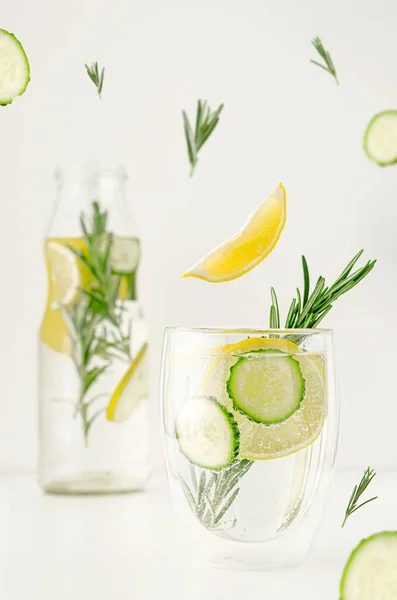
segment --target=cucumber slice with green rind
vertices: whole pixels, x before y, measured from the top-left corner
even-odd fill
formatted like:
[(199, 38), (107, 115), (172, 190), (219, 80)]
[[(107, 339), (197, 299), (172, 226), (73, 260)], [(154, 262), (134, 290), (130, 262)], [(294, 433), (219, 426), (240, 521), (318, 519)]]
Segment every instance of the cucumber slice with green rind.
[(30, 80), (30, 67), (28, 59), (23, 47), (17, 38), (12, 33), (0, 28), (0, 105), (4, 106), (12, 103), (15, 97), (23, 94)]
[(397, 596), (397, 531), (385, 531), (373, 535), (361, 541), (351, 554), (344, 569), (340, 584), (340, 600), (395, 600)]
[(117, 236), (113, 236), (111, 251), (111, 266), (114, 273), (121, 275), (128, 274), (136, 270), (139, 263), (140, 255), (140, 243), (138, 238), (132, 238)]
[(377, 114), (372, 118), (367, 127), (364, 135), (364, 139), (363, 143), (365, 152), (368, 158), (380, 166), (389, 166), (397, 163), (397, 110), (386, 110)]
[(305, 389), (305, 384), (299, 362), (293, 356), (269, 349), (270, 350), (260, 350), (243, 355), (230, 369), (230, 374), (227, 384), (227, 391), (233, 403), (233, 408), (255, 422), (268, 425), (280, 423), (287, 419), (298, 410), (304, 397)]
[(238, 457), (240, 436), (237, 424), (232, 414), (212, 396), (194, 396), (184, 401), (178, 410), (175, 427), (175, 433), (181, 453), (194, 465), (211, 470), (219, 470), (226, 467)]

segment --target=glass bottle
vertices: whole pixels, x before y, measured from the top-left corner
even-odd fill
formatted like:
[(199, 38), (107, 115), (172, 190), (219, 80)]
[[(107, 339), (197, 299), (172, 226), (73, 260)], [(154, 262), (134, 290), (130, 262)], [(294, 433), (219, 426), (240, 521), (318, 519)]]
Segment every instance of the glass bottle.
[(141, 308), (137, 299), (136, 275), (140, 257), (140, 246), (129, 211), (125, 196), (126, 173), (122, 167), (106, 167), (92, 164), (61, 169), (56, 172), (57, 200), (45, 241), (45, 255), (48, 277), (48, 296), (39, 338), (39, 446), (38, 479), (45, 491), (53, 493), (78, 494), (127, 492), (143, 488), (148, 477), (148, 365), (147, 332)]

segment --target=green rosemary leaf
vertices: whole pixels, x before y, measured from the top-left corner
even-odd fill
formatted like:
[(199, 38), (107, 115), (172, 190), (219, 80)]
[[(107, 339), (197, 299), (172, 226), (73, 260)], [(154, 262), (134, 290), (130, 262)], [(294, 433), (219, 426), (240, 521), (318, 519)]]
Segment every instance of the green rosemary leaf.
[(201, 470), (198, 486), (198, 495), (197, 502), (200, 518), (203, 516), (205, 508), (205, 495), (206, 479), (206, 475), (204, 470)]
[(195, 500), (193, 495), (189, 487), (185, 481), (182, 477), (180, 477), (181, 481), (181, 484), (185, 494), (188, 500), (193, 513), (197, 515), (198, 509), (198, 507)]
[(92, 426), (98, 417), (105, 412), (106, 409), (102, 408), (93, 413), (93, 415), (86, 421), (85, 428), (85, 432), (86, 438)]
[(331, 287), (330, 290), (346, 277), (350, 274), (354, 266), (357, 262), (365, 250), (361, 249), (349, 263), (339, 276)]
[(321, 276), (318, 280), (316, 285), (305, 306), (302, 310), (295, 326), (300, 327), (303, 323), (305, 317), (309, 312), (313, 306), (316, 300), (321, 293), (324, 287), (325, 283), (325, 279)]
[(310, 291), (310, 278), (308, 266), (305, 256), (302, 256), (302, 263), (304, 282), (303, 303), (304, 304), (306, 304), (309, 297)]
[(296, 300), (297, 299), (293, 298), (287, 315), (286, 322), (286, 327), (293, 328), (294, 319), (293, 318), (295, 314)]
[(272, 306), (271, 308), (273, 312), (273, 319), (272, 317), (273, 324), (271, 324), (272, 329), (273, 328), (280, 328), (280, 315), (278, 301), (276, 293), (274, 288), (272, 286), (271, 289)]
[(90, 369), (86, 370), (83, 383), (83, 390), (84, 394), (85, 394), (98, 377), (107, 370), (108, 366), (108, 364), (107, 364), (100, 367), (93, 367)]
[[(198, 100), (197, 104), (197, 108), (196, 123), (195, 130), (196, 136), (201, 131), (203, 120), (203, 114), (205, 113), (206, 105), (206, 101), (202, 102), (201, 100)], [(195, 147), (198, 147), (199, 140), (195, 137)]]
[(197, 163), (197, 153), (195, 141), (193, 132), (191, 128), (189, 120), (185, 111), (182, 111), (184, 123), (184, 128), (187, 146), (188, 152), (189, 161), (191, 165), (191, 172), (190, 176), (193, 176), (194, 169)]
[(220, 522), (235, 500), (240, 491), (240, 488), (236, 488), (232, 493), (225, 501), (220, 511), (216, 517), (215, 519), (215, 523), (213, 524), (217, 525)]
[(207, 514), (205, 514), (204, 519), (205, 525), (210, 528), (214, 526), (216, 521), (216, 519), (215, 510), (210, 497), (205, 491), (204, 494), (206, 505)]

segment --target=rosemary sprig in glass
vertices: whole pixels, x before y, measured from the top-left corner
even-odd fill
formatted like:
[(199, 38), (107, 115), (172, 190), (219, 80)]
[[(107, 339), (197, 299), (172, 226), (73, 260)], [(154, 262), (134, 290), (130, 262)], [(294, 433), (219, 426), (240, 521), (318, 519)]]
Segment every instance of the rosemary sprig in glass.
[(375, 470), (368, 467), (364, 472), (363, 476), (359, 484), (355, 485), (348, 504), (346, 511), (344, 520), (342, 524), (342, 528), (343, 528), (349, 516), (358, 510), (365, 505), (377, 499), (377, 496), (371, 498), (365, 501), (358, 505), (358, 501), (376, 475)]
[(100, 71), (98, 65), (99, 63), (95, 62), (90, 65), (85, 64), (86, 71), (90, 78), (93, 82), (96, 87), (99, 98), (101, 99), (102, 90), (103, 86), (105, 71), (104, 66)]
[(228, 468), (215, 472), (207, 471), (203, 469), (197, 469), (192, 465), (190, 465), (190, 472), (192, 483), (191, 488), (182, 477), (181, 480), (182, 486), (191, 508), (193, 512), (202, 525), (208, 529), (214, 531), (226, 531), (234, 527), (236, 523), (236, 519), (228, 520), (223, 520), (227, 512), (239, 494), (240, 489), (238, 486), (240, 479), (245, 475), (252, 465), (253, 461), (244, 459), (236, 461)]
[[(362, 267), (354, 271), (352, 270), (363, 253), (362, 249), (349, 263), (332, 285), (327, 288), (325, 278), (321, 276), (317, 280), (316, 284), (312, 292), (310, 290), (310, 278), (308, 266), (306, 258), (302, 255), (302, 263), (304, 284), (302, 293), (297, 287), (296, 295), (291, 302), (285, 323), (285, 328), (316, 328), (332, 308), (334, 302), (342, 295), (349, 291), (368, 275), (376, 264), (376, 260), (370, 260)], [(280, 328), (280, 315), (276, 292), (271, 288), (272, 303), (270, 309), (270, 328)]]
[(317, 51), (320, 56), (324, 60), (324, 64), (311, 59), (310, 62), (325, 70), (333, 76), (338, 86), (339, 82), (336, 72), (335, 67), (329, 52), (325, 50), (324, 46), (320, 38), (317, 36), (312, 40), (312, 44)]
[(194, 133), (185, 110), (182, 111), (184, 127), (189, 161), (191, 166), (190, 176), (191, 178), (198, 161), (198, 153), (216, 127), (219, 121), (219, 117), (225, 105), (221, 104), (216, 111), (212, 112), (206, 101), (198, 100), (196, 117), (195, 122), (195, 129)]

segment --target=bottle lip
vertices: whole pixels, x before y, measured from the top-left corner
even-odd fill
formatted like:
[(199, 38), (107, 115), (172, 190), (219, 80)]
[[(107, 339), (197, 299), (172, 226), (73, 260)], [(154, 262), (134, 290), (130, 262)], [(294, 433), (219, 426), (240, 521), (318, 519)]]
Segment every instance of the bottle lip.
[(88, 161), (86, 162), (61, 164), (56, 166), (54, 176), (56, 182), (61, 182), (70, 177), (73, 177), (77, 179), (85, 179), (97, 176), (111, 176), (126, 180), (128, 178), (126, 166), (122, 163), (118, 163), (95, 161)]

